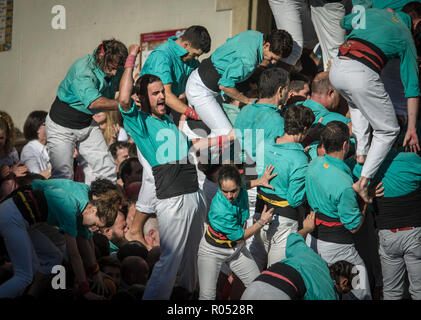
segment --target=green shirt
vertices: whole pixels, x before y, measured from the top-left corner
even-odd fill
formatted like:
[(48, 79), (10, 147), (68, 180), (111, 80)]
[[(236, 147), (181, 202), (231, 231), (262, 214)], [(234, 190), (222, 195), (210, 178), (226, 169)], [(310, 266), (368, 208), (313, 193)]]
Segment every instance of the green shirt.
[[(379, 168), (374, 179), (377, 183), (382, 182), (384, 188), (384, 197), (397, 197), (409, 194), (420, 188), (421, 184), (421, 157), (415, 153), (409, 152), (403, 152), (395, 148), (392, 148)], [(358, 163), (354, 160), (350, 166), (351, 169), (356, 178), (360, 177), (362, 169), (362, 165)]]
[(219, 188), (213, 199), (211, 205), (208, 215), (210, 225), (215, 230), (224, 233), (228, 239), (234, 241), (242, 239), (244, 235), (244, 229), (243, 227), (246, 221), (249, 217), (249, 205), (248, 194), (245, 188), (242, 187), (237, 198), (232, 203), (225, 197)]
[(232, 125), (234, 125), (238, 115), (240, 111), (240, 108), (237, 106), (230, 104), (226, 103), (222, 103), (222, 105), (223, 109), (229, 120)]
[(174, 36), (169, 38), (167, 42), (157, 47), (151, 52), (142, 68), (140, 75), (148, 74), (152, 74), (160, 78), (164, 85), (171, 84), (171, 91), (177, 96), (178, 96), (184, 93), (188, 77), (198, 67), (200, 63), (195, 59), (184, 63), (181, 58), (189, 52), (177, 43), (175, 42), (178, 38)]
[(317, 102), (310, 99), (308, 99), (303, 102), (299, 102), (295, 103), (298, 105), (301, 104), (306, 107), (310, 108), (312, 110), (315, 117), (315, 122), (314, 120), (313, 125), (317, 124), (321, 118), (323, 118), (321, 122), (321, 124), (325, 126), (326, 125), (330, 122), (335, 121), (340, 121), (346, 124), (347, 124), (352, 121), (341, 114), (340, 114), (336, 112), (332, 112), (325, 108), (324, 106)]
[(402, 82), (405, 89), (405, 95), (407, 98), (412, 97), (417, 97), (420, 95), (418, 74), (417, 53), (411, 32), (411, 18), (406, 14), (402, 12), (398, 12), (392, 13), (385, 10), (377, 9), (365, 9), (365, 15), (360, 16), (361, 20), (365, 16), (365, 28), (361, 24), (357, 24), (358, 27), (353, 28), (353, 24), (359, 21), (357, 17), (359, 12), (351, 14), (344, 17), (341, 24), (344, 29), (351, 31), (346, 39), (353, 38), (359, 38), (367, 41), (378, 47), (389, 59), (400, 58), (400, 70)]
[(162, 120), (147, 113), (140, 111), (134, 103), (132, 107), (129, 111), (125, 111), (120, 107), (124, 122), (124, 127), (127, 132), (132, 138), (142, 154), (152, 167), (159, 165), (165, 164), (184, 159), (187, 157), (191, 143), (186, 137), (177, 127), (169, 116), (164, 115)]
[(360, 224), (362, 217), (359, 208), (356, 194), (352, 188), (353, 180), (352, 174), (350, 169), (342, 160), (326, 155), (323, 157), (318, 157), (310, 162), (306, 179), (306, 194), (309, 205), (315, 212), (319, 212), (333, 218), (339, 218), (340, 220), (348, 230), (354, 229)]
[(53, 179), (49, 180), (34, 180), (31, 187), (35, 190), (42, 190), (47, 201), (48, 213), (47, 223), (58, 227), (60, 232), (63, 232), (75, 238), (81, 236), (88, 239), (88, 240), (92, 238), (92, 232), (86, 227), (82, 225), (82, 213), (89, 202), (89, 195), (90, 187), (83, 183), (76, 182), (66, 179)]
[(261, 188), (265, 193), (274, 194), (283, 199), (287, 200), (291, 207), (297, 207), (303, 203), (305, 194), (305, 178), (307, 173), (308, 163), (308, 159), (301, 144), (297, 143), (289, 143), (279, 144), (275, 143), (271, 144), (267, 143), (265, 147), (264, 159), (263, 163), (257, 163), (259, 169), (263, 172), (265, 167), (271, 164), (275, 167), (272, 174), (279, 174), (271, 180), (270, 183), (274, 188), (274, 190), (262, 187)]
[[(354, 0), (352, 1), (354, 6), (358, 5), (362, 5), (366, 8), (374, 8), (383, 9), (390, 8), (396, 11), (401, 11), (404, 6), (410, 2), (412, 2), (415, 0)], [(417, 0), (414, 1), (419, 2), (421, 2), (421, 1)]]
[[(284, 119), (280, 114), (277, 106), (272, 104), (257, 103), (258, 99), (252, 103), (243, 107), (238, 115), (234, 126), (236, 135), (241, 144), (243, 150), (245, 150), (254, 162), (258, 156), (263, 156), (265, 145), (264, 141), (267, 140), (271, 142), (274, 142), (276, 138), (284, 135)], [(259, 153), (255, 152), (259, 148)]]
[(289, 265), (299, 272), (303, 280), (307, 290), (303, 300), (338, 300), (338, 296), (334, 287), (334, 283), (330, 275), (330, 271), (326, 262), (312, 249), (307, 246), (303, 237), (297, 233), (292, 233), (287, 237), (286, 252), (286, 259), (282, 260), (281, 262)]
[(101, 112), (100, 110), (96, 110), (88, 109), (91, 103), (101, 97), (104, 97), (110, 99), (114, 99), (117, 91), (119, 91), (119, 85), (123, 71), (123, 69), (118, 72), (116, 76), (112, 76), (109, 82), (105, 79), (107, 76), (101, 69), (97, 63), (94, 56), (95, 52), (92, 54), (78, 59), (70, 68), (65, 78), (60, 84), (58, 88), (57, 95), (60, 100), (68, 104), (79, 111), (89, 114), (93, 114)]
[(261, 32), (248, 30), (241, 33), (231, 38), (227, 39), (226, 43), (216, 49), (211, 56), (211, 60), (216, 70), (222, 76), (217, 84), (227, 87), (233, 88), (236, 84), (244, 81), (248, 79), (254, 71), (256, 67), (262, 63), (263, 59), (263, 35)]

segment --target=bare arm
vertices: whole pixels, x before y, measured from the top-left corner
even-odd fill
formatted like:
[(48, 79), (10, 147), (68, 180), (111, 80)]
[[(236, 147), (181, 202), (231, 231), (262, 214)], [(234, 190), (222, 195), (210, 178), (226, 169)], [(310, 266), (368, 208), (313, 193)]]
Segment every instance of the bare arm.
[(188, 107), (188, 106), (172, 92), (172, 84), (166, 84), (164, 85), (165, 91), (165, 102), (170, 108), (179, 113), (184, 114)]
[[(130, 104), (132, 92), (133, 84), (133, 70), (134, 66), (126, 66), (123, 75), (120, 82), (118, 102), (124, 111), (129, 111), (131, 108)], [(129, 48), (129, 55), (133, 56), (137, 56), (140, 51), (140, 45), (131, 45)]]
[(271, 165), (267, 166), (266, 166), (264, 175), (260, 178), (259, 179), (251, 180), (246, 181), (246, 188), (249, 189), (259, 186), (269, 188), (273, 190), (275, 188), (269, 184), (269, 181), (276, 176), (277, 176), (277, 172), (273, 175), (271, 174), (273, 171), (275, 167)]
[(407, 107), (408, 111), (408, 126), (406, 134), (403, 142), (403, 146), (406, 150), (409, 148), (411, 152), (417, 153), (421, 150), (419, 142), (419, 138), (417, 134), (417, 121), (419, 106), (419, 97), (412, 97), (408, 99)]
[(128, 231), (126, 235), (126, 239), (130, 241), (137, 240), (144, 244), (147, 249), (150, 250), (151, 248), (147, 243), (144, 237), (143, 230), (145, 223), (149, 216), (149, 215), (136, 210), (134, 218), (129, 230)]
[(225, 92), (225, 94), (226, 94), (233, 99), (237, 100), (245, 104), (249, 104), (253, 102), (256, 99), (252, 98), (249, 98), (245, 96), (241, 93), (235, 88), (225, 87), (220, 85), (219, 88), (221, 90)]
[(90, 109), (104, 111), (113, 111), (118, 110), (118, 101), (113, 99), (109, 99), (104, 97), (100, 97), (94, 101), (90, 104), (88, 108)]
[(245, 230), (243, 238), (238, 241), (245, 241), (256, 233), (262, 228), (264, 224), (271, 222), (273, 218), (273, 214), (274, 208), (267, 210), (267, 206), (265, 204), (262, 212), (261, 217), (261, 218), (252, 225)]

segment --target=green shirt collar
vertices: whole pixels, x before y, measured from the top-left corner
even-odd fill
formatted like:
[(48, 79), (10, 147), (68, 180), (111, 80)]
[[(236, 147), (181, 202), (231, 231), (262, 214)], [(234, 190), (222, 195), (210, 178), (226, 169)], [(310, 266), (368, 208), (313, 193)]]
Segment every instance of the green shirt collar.
[(264, 103), (256, 103), (260, 100), (257, 99), (251, 103), (258, 107), (261, 107), (274, 109), (278, 111), (279, 110), (278, 106), (272, 104)]
[(93, 70), (96, 75), (99, 79), (102, 79), (107, 77), (107, 75), (100, 67), (97, 62), (95, 58), (96, 48), (93, 53), (89, 56), (89, 61), (93, 68)]
[(175, 36), (171, 36), (173, 37), (168, 38), (168, 42), (170, 50), (172, 50), (176, 56), (182, 57), (189, 53), (189, 51), (185, 49), (177, 43), (175, 41), (179, 38)]
[(345, 172), (350, 175), (352, 174), (350, 169), (343, 160), (333, 157), (330, 156), (326, 154), (324, 157), (325, 160), (328, 165), (332, 165)]

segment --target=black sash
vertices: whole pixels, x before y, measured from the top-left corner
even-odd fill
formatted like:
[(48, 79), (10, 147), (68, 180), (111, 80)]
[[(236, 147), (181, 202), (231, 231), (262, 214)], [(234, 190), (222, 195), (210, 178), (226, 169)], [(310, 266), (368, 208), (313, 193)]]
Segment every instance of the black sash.
[(339, 218), (333, 218), (318, 212), (316, 212), (316, 226), (314, 230), (311, 235), (317, 239), (329, 242), (341, 244), (354, 244), (353, 234), (349, 230), (344, 227)]
[[(255, 212), (260, 213), (263, 211), (264, 205), (266, 205), (268, 210), (272, 208), (274, 208), (273, 214), (288, 218), (293, 220), (298, 221), (300, 216), (298, 208), (294, 208), (290, 206), (282, 207), (269, 203), (262, 199), (257, 196), (257, 198), (255, 208)], [(266, 193), (260, 189), (259, 188), (258, 193), (271, 200), (278, 201), (286, 201), (286, 200), (279, 197), (277, 195), (271, 194)]]
[(68, 104), (61, 101), (57, 96), (51, 107), (49, 114), (50, 118), (57, 124), (64, 127), (72, 129), (83, 129), (89, 127), (93, 120), (92, 115), (82, 112), (72, 107)]
[(199, 66), (198, 71), (200, 77), (202, 81), (206, 86), (206, 87), (215, 92), (219, 92), (220, 91), (218, 83), (221, 77), (221, 76), (216, 69), (213, 64), (211, 60), (211, 57), (208, 58), (204, 60), (203, 60)]

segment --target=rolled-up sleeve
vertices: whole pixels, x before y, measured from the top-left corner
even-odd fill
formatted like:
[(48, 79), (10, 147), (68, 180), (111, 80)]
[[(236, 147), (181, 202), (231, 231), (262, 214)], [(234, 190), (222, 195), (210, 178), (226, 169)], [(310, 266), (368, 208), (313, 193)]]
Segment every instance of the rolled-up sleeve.
[(248, 64), (244, 63), (241, 59), (237, 59), (234, 63), (230, 64), (226, 69), (220, 80), (219, 80), (218, 84), (225, 87), (234, 88), (236, 84), (245, 80), (254, 72), (255, 66)]

